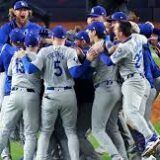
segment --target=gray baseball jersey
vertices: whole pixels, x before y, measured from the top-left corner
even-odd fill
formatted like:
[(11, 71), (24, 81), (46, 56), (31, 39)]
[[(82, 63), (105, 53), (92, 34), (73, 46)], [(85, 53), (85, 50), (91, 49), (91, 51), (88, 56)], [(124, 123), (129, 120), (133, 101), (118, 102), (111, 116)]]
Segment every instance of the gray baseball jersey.
[[(12, 57), (8, 70), (8, 75), (12, 76), (12, 88), (16, 86), (17, 87), (30, 88), (34, 89), (37, 93), (40, 93), (41, 89), (41, 74), (40, 72), (33, 74), (25, 74), (25, 72), (22, 61), (20, 60), (22, 59), (17, 59), (16, 57), (17, 53), (14, 53), (16, 54)], [(35, 59), (37, 55), (34, 53), (29, 53), (27, 54), (29, 58), (31, 61), (35, 60)]]
[(124, 43), (120, 43), (116, 51), (111, 55), (111, 59), (114, 64), (118, 63), (121, 76), (124, 78), (128, 75), (134, 73), (144, 73), (143, 58), (143, 44), (145, 44), (147, 43), (147, 39), (142, 35), (138, 34), (132, 34), (132, 35), (128, 40), (128, 41)]
[(36, 59), (33, 63), (35, 65), (41, 70), (43, 70), (44, 75), (43, 76), (43, 77), (45, 81), (45, 87), (52, 87), (50, 86), (58, 87), (73, 86), (74, 84), (73, 78), (71, 76), (68, 71), (68, 67), (69, 68), (76, 66), (81, 65), (78, 60), (78, 58), (75, 50), (71, 48), (65, 46), (51, 45), (53, 46), (46, 47), (40, 50)]
[(117, 72), (117, 67), (116, 65), (108, 66), (103, 63), (98, 57), (97, 59), (92, 62), (91, 65), (91, 66), (95, 68), (95, 71), (93, 75), (93, 81), (95, 85), (98, 84), (99, 84), (107, 80), (117, 81), (117, 76), (118, 70)]

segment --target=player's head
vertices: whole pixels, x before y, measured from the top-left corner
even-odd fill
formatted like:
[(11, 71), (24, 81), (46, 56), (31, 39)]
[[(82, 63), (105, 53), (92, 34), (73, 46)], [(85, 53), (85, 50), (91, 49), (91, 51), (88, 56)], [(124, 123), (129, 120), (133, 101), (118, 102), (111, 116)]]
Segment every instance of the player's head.
[(10, 19), (16, 19), (16, 22), (22, 25), (26, 24), (29, 18), (32, 14), (32, 13), (27, 3), (28, 2), (22, 1), (17, 1), (14, 5), (12, 9), (10, 9), (9, 13)]
[(92, 23), (93, 21), (97, 21), (104, 22), (105, 20), (105, 18), (107, 15), (106, 11), (104, 7), (98, 5), (98, 6), (93, 7), (91, 10), (90, 14), (88, 14), (87, 21), (88, 24)]
[(126, 13), (122, 12), (117, 12), (113, 13), (110, 17), (106, 19), (106, 23), (110, 23), (111, 24), (111, 28), (113, 29), (115, 24), (120, 21), (127, 21), (128, 19), (128, 17)]
[(90, 43), (90, 39), (88, 33), (85, 31), (82, 31), (78, 32), (75, 36), (75, 41), (74, 41), (77, 46), (81, 48), (83, 48), (89, 45)]
[(23, 48), (24, 44), (23, 46), (25, 36), (24, 35), (22, 31), (20, 29), (16, 28), (17, 29), (13, 29), (10, 33), (9, 35), (10, 39), (11, 45), (15, 46), (19, 48)]
[(63, 26), (59, 25), (55, 27), (52, 29), (53, 42), (54, 44), (58, 44), (62, 45), (63, 44), (64, 45), (65, 44), (66, 36), (67, 35), (66, 30)]
[(146, 38), (150, 38), (150, 37), (153, 32), (153, 26), (151, 24), (147, 23), (142, 23), (144, 24), (139, 24), (140, 31), (141, 32), (139, 33), (143, 35), (146, 36)]
[(37, 52), (39, 48), (40, 40), (40, 36), (38, 34), (34, 33), (31, 33), (27, 34), (24, 41), (24, 46), (25, 44), (26, 50), (27, 50), (35, 52)]
[(149, 41), (153, 46), (157, 46), (160, 41), (160, 34), (158, 29), (154, 28), (150, 38)]
[(104, 39), (106, 34), (106, 29), (103, 22), (100, 22), (97, 21), (93, 22), (89, 25), (88, 25), (87, 29), (88, 33), (91, 43), (96, 41), (98, 39)]
[(119, 21), (119, 22), (115, 24), (114, 31), (115, 34), (118, 41), (122, 41), (127, 38), (132, 34), (132, 26), (130, 22), (126, 21)]

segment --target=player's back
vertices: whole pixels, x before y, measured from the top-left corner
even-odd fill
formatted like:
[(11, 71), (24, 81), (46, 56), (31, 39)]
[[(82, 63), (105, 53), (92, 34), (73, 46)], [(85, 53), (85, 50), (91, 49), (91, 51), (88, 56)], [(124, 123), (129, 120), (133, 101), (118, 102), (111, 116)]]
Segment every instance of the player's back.
[(120, 43), (118, 48), (116, 52), (111, 57), (114, 63), (115, 62), (119, 62), (118, 64), (120, 73), (123, 78), (125, 78), (127, 75), (135, 73), (144, 73), (143, 56), (143, 46), (146, 42), (147, 44), (147, 39), (143, 36), (139, 34), (132, 34), (130, 38), (125, 42), (124, 43)]
[[(15, 87), (31, 88), (35, 90), (38, 93), (40, 93), (41, 89), (41, 74), (40, 72), (32, 74), (25, 74), (24, 66), (23, 65), (22, 60), (17, 58), (17, 54), (16, 52), (12, 59), (8, 69), (8, 74), (12, 76), (12, 88)], [(32, 61), (36, 59), (36, 53), (28, 52), (27, 54), (31, 62)]]
[(47, 87), (58, 87), (73, 86), (74, 84), (73, 78), (71, 76), (68, 69), (77, 65), (80, 65), (75, 49), (67, 47), (63, 45), (51, 45), (53, 46), (46, 47), (42, 49), (41, 50), (38, 55), (41, 57), (42, 57), (44, 65), (43, 70), (43, 75), (46, 88)]

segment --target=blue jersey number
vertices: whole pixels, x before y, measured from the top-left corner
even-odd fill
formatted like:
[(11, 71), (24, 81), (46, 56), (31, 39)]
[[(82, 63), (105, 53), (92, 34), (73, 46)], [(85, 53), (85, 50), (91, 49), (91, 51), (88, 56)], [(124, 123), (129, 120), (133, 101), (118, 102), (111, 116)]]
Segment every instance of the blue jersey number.
[(62, 68), (60, 66), (60, 61), (56, 60), (58, 61), (54, 61), (54, 67), (56, 70), (56, 72), (54, 74), (59, 77), (60, 76), (62, 75)]
[(140, 68), (141, 64), (142, 55), (140, 53), (142, 52), (138, 53), (137, 53), (134, 58), (135, 62), (135, 66), (136, 68)]
[(19, 73), (25, 73), (24, 67), (22, 62), (21, 59), (16, 59), (16, 72)]

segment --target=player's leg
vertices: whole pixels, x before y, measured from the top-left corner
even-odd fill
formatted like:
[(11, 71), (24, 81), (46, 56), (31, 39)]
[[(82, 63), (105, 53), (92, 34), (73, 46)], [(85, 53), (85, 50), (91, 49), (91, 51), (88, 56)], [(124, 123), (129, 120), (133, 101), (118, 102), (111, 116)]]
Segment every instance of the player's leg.
[(8, 103), (6, 105), (4, 113), (1, 121), (0, 132), (0, 153), (2, 153), (2, 150), (7, 146), (8, 140), (12, 131), (14, 130), (16, 124), (20, 118), (21, 114), (21, 110), (18, 105), (17, 102), (17, 94), (15, 93), (11, 93), (10, 97), (9, 98)]
[(121, 110), (121, 106), (119, 105), (122, 104), (118, 102), (115, 106), (111, 113), (110, 117), (107, 124), (106, 130), (109, 135), (110, 136), (112, 140), (119, 152), (122, 156), (124, 160), (127, 160), (128, 159), (126, 150), (125, 146), (124, 141), (120, 133), (120, 131), (118, 125), (118, 119), (119, 111)]
[(91, 102), (87, 102), (85, 101), (78, 104), (78, 109), (77, 126), (77, 132), (79, 140), (80, 146), (80, 159), (82, 156), (87, 159), (100, 160), (100, 156), (96, 153), (93, 147), (88, 141), (86, 138), (86, 133), (89, 128), (91, 128), (91, 115), (93, 103)]
[(140, 114), (144, 116), (145, 113), (147, 100), (148, 100), (150, 95), (151, 87), (147, 79), (145, 79), (145, 90), (143, 98), (141, 102), (141, 104), (139, 110)]
[[(99, 143), (103, 151), (101, 152), (108, 152), (113, 159), (119, 157), (121, 157), (117, 149), (113, 143), (111, 139), (105, 131), (106, 129), (106, 125), (112, 111), (115, 105), (120, 98), (120, 88), (118, 84), (116, 85), (112, 85), (108, 86), (104, 85), (97, 87), (95, 91), (95, 98), (93, 103), (92, 114), (92, 132), (95, 137)], [(113, 97), (115, 98), (112, 98)]]
[(151, 114), (152, 105), (155, 99), (157, 92), (155, 88), (151, 88), (149, 98), (147, 100), (146, 104), (146, 108), (144, 116), (147, 122), (148, 123), (149, 123)]
[(62, 120), (60, 116), (60, 114), (58, 114), (57, 120), (55, 126), (55, 135), (56, 137), (61, 150), (61, 155), (63, 158), (63, 160), (70, 160), (70, 156), (68, 146), (68, 142), (67, 137), (65, 133), (64, 126), (63, 128)]
[(139, 112), (140, 106), (143, 99), (145, 88), (145, 81), (142, 77), (141, 81), (138, 81), (138, 79), (136, 83), (136, 78), (134, 81), (131, 79), (126, 80), (123, 84), (122, 86), (123, 100), (123, 107), (125, 115), (126, 120), (128, 124), (129, 125), (134, 129), (142, 133), (145, 138), (146, 142), (145, 151), (143, 155), (144, 156), (150, 154), (152, 154), (151, 153), (159, 143), (159, 140), (157, 135), (152, 132), (144, 118)]
[(49, 94), (47, 97), (43, 97), (41, 111), (41, 118), (40, 135), (38, 141), (37, 158), (35, 159), (40, 160), (48, 160), (49, 155), (48, 154), (49, 143), (51, 135), (54, 130), (54, 128), (55, 122), (57, 117), (59, 104), (57, 103), (56, 99), (52, 100), (53, 99)]
[[(11, 156), (10, 151), (10, 142), (8, 139), (8, 142), (7, 147), (5, 147), (1, 155), (2, 159), (6, 158), (10, 159)], [(8, 101), (9, 101), (9, 96), (4, 96), (2, 104), (2, 106), (0, 114), (0, 123), (2, 120), (3, 114), (5, 113), (5, 109)]]
[(39, 129), (40, 121), (40, 100), (39, 95), (36, 94), (38, 93), (32, 93), (26, 92), (25, 100), (23, 100), (23, 113), (24, 131), (25, 138), (24, 149), (24, 160), (29, 160), (33, 159), (35, 153), (37, 141), (37, 134)]
[(63, 104), (62, 108), (60, 112), (63, 124), (68, 141), (68, 146), (71, 160), (79, 160), (79, 143), (78, 138), (76, 133), (76, 129), (77, 113), (77, 105), (76, 96), (74, 90), (70, 89), (71, 90), (66, 90), (63, 92), (61, 92), (61, 99), (63, 99)]

